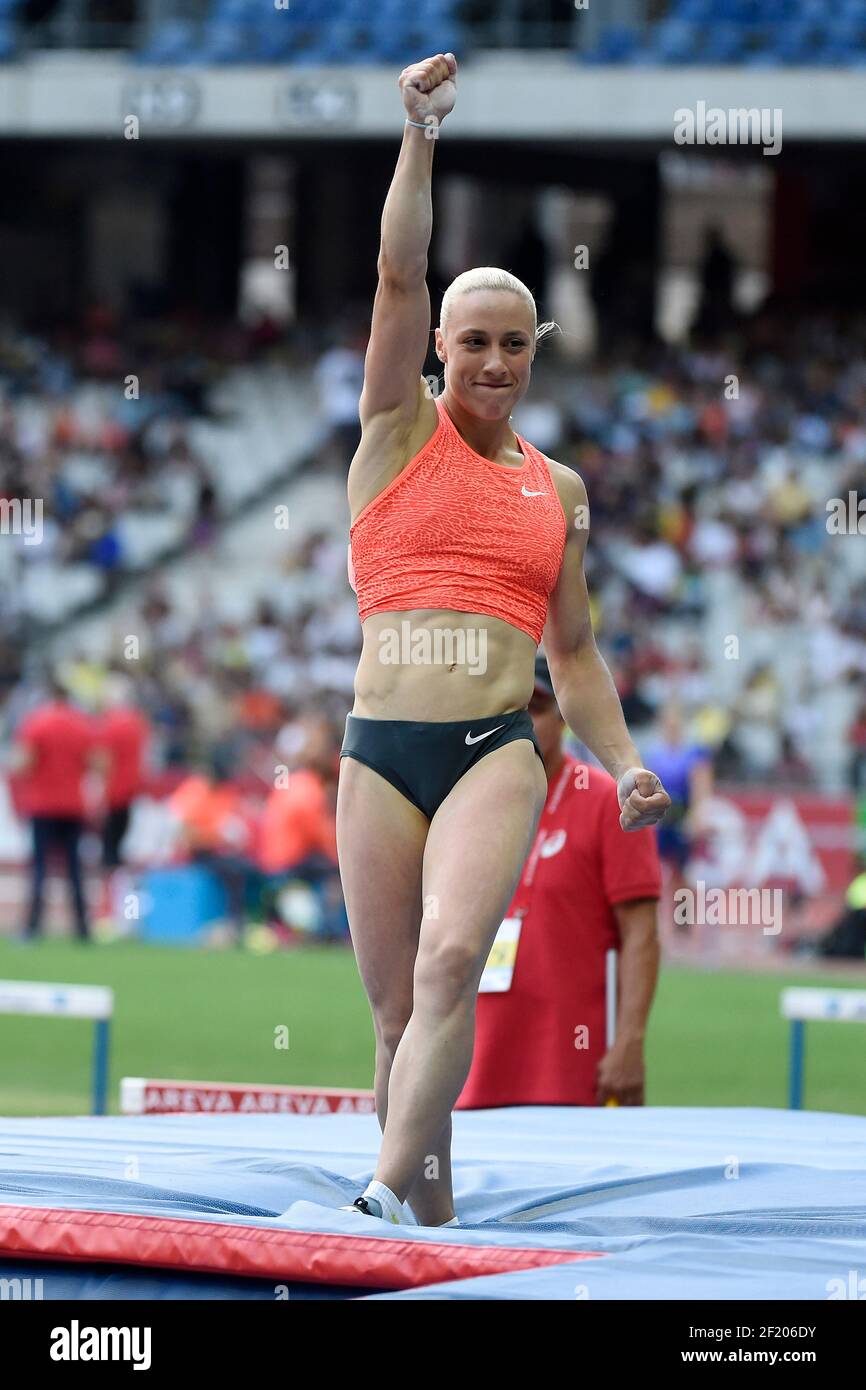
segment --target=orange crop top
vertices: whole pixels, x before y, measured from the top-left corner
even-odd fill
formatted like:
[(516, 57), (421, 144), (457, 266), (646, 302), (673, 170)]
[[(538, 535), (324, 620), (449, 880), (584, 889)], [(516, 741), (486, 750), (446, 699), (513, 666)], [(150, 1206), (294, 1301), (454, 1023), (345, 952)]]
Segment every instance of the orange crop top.
[(537, 645), (542, 637), (550, 594), (559, 575), (566, 535), (566, 520), (547, 462), (537, 449), (517, 435), (525, 460), (519, 468), (498, 464), (476, 453), (461, 436), (440, 398), (436, 400), (440, 423), (426, 445), (362, 511), (350, 527), (350, 557), (361, 622), (377, 612), (434, 609), (481, 613), (498, 618), (527, 633)]

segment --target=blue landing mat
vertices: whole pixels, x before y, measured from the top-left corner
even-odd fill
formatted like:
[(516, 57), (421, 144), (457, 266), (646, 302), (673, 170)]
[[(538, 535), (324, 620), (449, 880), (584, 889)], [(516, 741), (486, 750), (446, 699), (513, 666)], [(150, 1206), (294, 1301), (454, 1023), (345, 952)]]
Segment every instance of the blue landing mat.
[[(453, 1116), (455, 1197), (461, 1228), (383, 1227), (377, 1222), (335, 1209), (358, 1194), (372, 1174), (380, 1136), (373, 1116), (148, 1116), (131, 1118), (13, 1119), (0, 1121), (0, 1206), (95, 1211), (238, 1225), (269, 1231), (307, 1232), (402, 1242), (408, 1267), (418, 1245), (575, 1253), (574, 1261), (372, 1293), (350, 1278), (342, 1286), (309, 1288), (317, 1296), (398, 1298), (617, 1299), (829, 1299), (850, 1285), (850, 1270), (866, 1270), (866, 1117), (756, 1109), (601, 1109), (521, 1107), (458, 1113)], [(147, 1297), (274, 1297), (274, 1281), (171, 1271), (42, 1260), (45, 1297), (124, 1298)], [(0, 1275), (24, 1272), (24, 1264), (0, 1252)], [(603, 1258), (579, 1259), (580, 1252), (596, 1252)]]

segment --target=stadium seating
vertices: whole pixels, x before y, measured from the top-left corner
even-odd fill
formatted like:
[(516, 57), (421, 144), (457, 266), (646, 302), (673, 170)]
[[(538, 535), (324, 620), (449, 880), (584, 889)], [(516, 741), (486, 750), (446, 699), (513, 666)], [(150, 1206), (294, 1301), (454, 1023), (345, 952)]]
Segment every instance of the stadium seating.
[[(533, 17), (532, 5), (523, 8), (520, 19), (503, 17), (491, 3), (485, 17), (463, 18), (467, 7), (459, 0), (378, 0), (294, 0), (283, 10), (257, 0), (211, 0), (203, 18), (161, 20), (149, 28), (128, 30), (133, 59), (144, 64), (166, 66), (248, 64), (322, 65), (401, 64), (421, 52), (452, 50), (469, 57), (479, 48), (538, 46), (538, 31), (550, 35), (549, 45), (569, 51), (576, 61), (590, 65), (632, 65), (859, 66), (866, 60), (866, 0), (840, 0), (832, 7), (823, 0), (670, 0), (661, 16), (633, 25), (596, 19), (595, 37), (587, 44), (579, 11), (572, 24), (547, 25), (546, 10)], [(21, 0), (0, 0), (0, 63), (18, 53)], [(38, 28), (29, 27), (26, 44), (38, 43)], [(86, 25), (80, 42), (87, 47)]]
[[(534, 368), (533, 394), (558, 404), (560, 437), (546, 447), (584, 475), (595, 512), (590, 574), (602, 645), (627, 681), (653, 709), (677, 689), (691, 712), (707, 711), (723, 722), (738, 711), (744, 732), (737, 775), (741, 780), (771, 775), (784, 733), (782, 704), (771, 710), (749, 695), (749, 682), (761, 662), (774, 671), (816, 784), (837, 788), (847, 777), (847, 736), (866, 666), (866, 551), (855, 543), (836, 549), (831, 570), (822, 513), (829, 490), (845, 498), (863, 448), (858, 430), (843, 444), (847, 402), (856, 398), (864, 351), (855, 336), (840, 357), (834, 397), (819, 420), (808, 403), (811, 339), (804, 321), (782, 377), (755, 381), (756, 410), (724, 445), (695, 438), (706, 402), (688, 348), (678, 354), (677, 388), (671, 393), (668, 356), (629, 371), (587, 370), (579, 378), (547, 361)], [(321, 453), (329, 430), (316, 407), (314, 364), (292, 367), (256, 361), (225, 371), (208, 391), (210, 411), (181, 422), (185, 468), (157, 448), (165, 424), (157, 418), (149, 465), (134, 486), (121, 488), (111, 521), (126, 585), (111, 598), (108, 575), (81, 546), (63, 549), (86, 500), (108, 485), (99, 481), (124, 460), (122, 439), (115, 459), (92, 443), (104, 430), (108, 398), (101, 383), (74, 381), (62, 406), (68, 441), (40, 456), (40, 430), (56, 429), (57, 404), (19, 394), (5, 416), (11, 442), (42, 468), (52, 464), (72, 521), (61, 527), (53, 550), (45, 546), (0, 551), (0, 592), (16, 599), (17, 611), (0, 614), (0, 635), (13, 638), (18, 625), (63, 627), (62, 648), (98, 665), (110, 659), (113, 633), (147, 632), (149, 645), (148, 706), (174, 748), (213, 724), (214, 712), (231, 697), (223, 682), (242, 672), (281, 700), (311, 700), (344, 713), (351, 696), (359, 633), (355, 601), (346, 581), (347, 515), (343, 474), (301, 466)], [(205, 551), (194, 540), (199, 479), (204, 475), (216, 493), (222, 528)], [(790, 413), (786, 483), (773, 433), (780, 409)], [(748, 661), (727, 661), (724, 642), (731, 632), (750, 632)], [(640, 434), (662, 468), (650, 492), (642, 484)], [(757, 569), (747, 561), (756, 526), (768, 557)], [(172, 722), (186, 701), (194, 716), (186, 734), (175, 736)], [(274, 525), (274, 503), (289, 508), (290, 533)], [(154, 581), (158, 582), (163, 616), (147, 616)], [(662, 588), (644, 582), (647, 563), (655, 576), (674, 575)], [(688, 496), (688, 482), (702, 477), (699, 507)], [(728, 477), (726, 459), (742, 453), (736, 477)], [(648, 506), (655, 518), (650, 538), (644, 530)], [(275, 628), (260, 616), (264, 604), (274, 613)]]
[[(421, 0), (410, 8), (390, 0), (372, 8), (361, 0), (336, 0), (325, 7), (322, 0), (295, 0), (287, 10), (264, 9), (252, 0), (214, 0), (203, 25), (177, 19), (156, 26), (136, 56), (140, 62), (165, 65), (247, 63), (331, 64), (394, 63), (432, 47), (470, 53), (474, 46), (495, 46), (503, 42), (496, 26), (461, 24), (459, 0)], [(589, 64), (685, 65), (690, 64), (802, 65), (837, 66), (856, 65), (866, 59), (866, 3), (862, 0), (843, 0), (831, 11), (819, 0), (672, 0), (665, 15), (640, 31), (616, 24), (604, 26), (597, 41), (588, 49), (583, 43), (579, 22), (574, 27), (575, 57)], [(8, 17), (14, 15), (19, 0), (0, 0), (0, 62), (16, 52), (15, 28)]]
[(148, 64), (161, 65), (181, 65), (194, 61), (196, 28), (193, 24), (179, 20), (172, 20), (164, 23), (155, 28), (149, 42), (136, 55), (138, 61)]
[(843, 66), (860, 64), (866, 59), (866, 3), (862, 0), (845, 0), (831, 8), (821, 0), (672, 0), (665, 17), (647, 26), (644, 32), (613, 25), (603, 30), (596, 44), (588, 50), (577, 49), (576, 57), (591, 64), (683, 65), (687, 64), (769, 66)]
[[(74, 381), (61, 401), (67, 438), (56, 439), (58, 401), (36, 389), (7, 396), (7, 384), (0, 385), (0, 400), (8, 404), (19, 435), (31, 441), (28, 454), (55, 437), (56, 454), (52, 473), (47, 475), (46, 544), (3, 550), (0, 580), (14, 587), (21, 622), (52, 627), (110, 592), (113, 578), (141, 574), (188, 541), (195, 529), (201, 483), (208, 482), (215, 489), (218, 515), (233, 516), (284, 473), (293, 460), (317, 445), (323, 426), (303, 411), (304, 394), (310, 387), (302, 381), (273, 379), (266, 368), (234, 367), (210, 393), (225, 418), (182, 418), (167, 395), (150, 416), (125, 415), (112, 388), (93, 381)], [(112, 470), (123, 465), (125, 452), (139, 429), (155, 430), (152, 449), (145, 443), (140, 471), (112, 495)], [(255, 470), (243, 465), (250, 456), (256, 458)], [(158, 438), (166, 427), (174, 441)], [(56, 514), (63, 525), (52, 527), (51, 516)], [(14, 492), (16, 472), (7, 476)], [(8, 479), (0, 468), (0, 485)]]

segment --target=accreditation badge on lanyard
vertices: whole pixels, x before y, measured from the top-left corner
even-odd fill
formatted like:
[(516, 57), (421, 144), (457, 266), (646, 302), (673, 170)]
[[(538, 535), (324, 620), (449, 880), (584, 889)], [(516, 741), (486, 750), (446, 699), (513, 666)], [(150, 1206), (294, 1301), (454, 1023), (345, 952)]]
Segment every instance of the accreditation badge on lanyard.
[(491, 992), (504, 992), (510, 989), (512, 980), (522, 922), (522, 914), (508, 917), (502, 921), (491, 948), (479, 985), (478, 993)]
[[(480, 980), (478, 992), (506, 992), (511, 988), (522, 924), (528, 908), (522, 907), (502, 921), (493, 943)], [(523, 895), (531, 888), (539, 855), (543, 853), (543, 846), (549, 832), (543, 826), (538, 832), (521, 878), (519, 894)], [(566, 763), (559, 778), (546, 810), (555, 811), (559, 804), (570, 769), (570, 764)]]

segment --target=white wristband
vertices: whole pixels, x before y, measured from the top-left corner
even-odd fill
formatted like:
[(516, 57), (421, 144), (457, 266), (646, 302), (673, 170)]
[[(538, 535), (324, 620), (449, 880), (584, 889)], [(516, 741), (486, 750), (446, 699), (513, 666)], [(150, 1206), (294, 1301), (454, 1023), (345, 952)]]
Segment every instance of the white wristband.
[(419, 123), (406, 118), (406, 123), (417, 127), (425, 130), (429, 128), (429, 123)]

